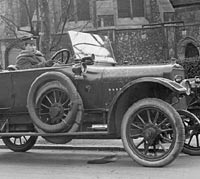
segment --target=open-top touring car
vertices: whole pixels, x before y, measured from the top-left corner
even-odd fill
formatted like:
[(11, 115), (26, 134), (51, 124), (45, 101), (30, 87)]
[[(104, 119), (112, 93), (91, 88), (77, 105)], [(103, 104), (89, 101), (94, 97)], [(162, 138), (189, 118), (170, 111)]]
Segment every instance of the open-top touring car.
[[(72, 47), (70, 50), (65, 49), (56, 53), (52, 58), (57, 63), (52, 67), (11, 71), (3, 70), (0, 74), (0, 81), (1, 85), (0, 94), (0, 136), (7, 147), (14, 151), (19, 152), (27, 151), (32, 148), (36, 141), (38, 136), (41, 136), (48, 141), (56, 144), (65, 143), (78, 138), (84, 139), (88, 138), (93, 139), (122, 139), (124, 147), (132, 159), (144, 166), (164, 166), (172, 162), (178, 155), (184, 145), (185, 135), (185, 129), (181, 118), (177, 111), (179, 104), (182, 104), (181, 110), (185, 108), (181, 101), (186, 94), (187, 89), (178, 83), (184, 79), (184, 70), (179, 64), (129, 66), (117, 66), (110, 43), (108, 38), (92, 34), (69, 31), (70, 42)], [(67, 55), (63, 55), (65, 51)]]

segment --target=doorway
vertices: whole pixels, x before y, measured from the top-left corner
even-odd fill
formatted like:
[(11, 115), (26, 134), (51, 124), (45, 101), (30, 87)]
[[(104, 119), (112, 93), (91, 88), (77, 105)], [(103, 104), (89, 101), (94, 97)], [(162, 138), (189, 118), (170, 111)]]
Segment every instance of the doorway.
[(196, 46), (192, 43), (188, 43), (185, 48), (185, 58), (188, 58), (199, 57), (199, 52)]

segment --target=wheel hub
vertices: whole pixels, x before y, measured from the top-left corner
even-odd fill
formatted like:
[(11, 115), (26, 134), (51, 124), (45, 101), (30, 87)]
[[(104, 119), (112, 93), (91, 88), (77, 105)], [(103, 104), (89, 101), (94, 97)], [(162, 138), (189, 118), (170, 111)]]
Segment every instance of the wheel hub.
[(198, 135), (200, 132), (200, 124), (195, 124), (192, 129), (192, 134), (194, 135)]
[(146, 126), (145, 127), (143, 133), (143, 134), (145, 141), (149, 142), (147, 143), (151, 145), (152, 145), (159, 134), (159, 131), (157, 127), (153, 125), (148, 125)]
[(55, 103), (50, 107), (49, 112), (50, 118), (54, 120), (55, 121), (63, 116), (64, 112), (63, 106), (62, 105), (58, 103)]

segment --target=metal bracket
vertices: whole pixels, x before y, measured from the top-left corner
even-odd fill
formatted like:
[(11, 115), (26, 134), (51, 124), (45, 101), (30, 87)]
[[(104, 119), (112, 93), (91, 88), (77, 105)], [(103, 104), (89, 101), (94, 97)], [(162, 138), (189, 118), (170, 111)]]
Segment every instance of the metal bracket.
[[(7, 118), (1, 127), (0, 132), (4, 132), (3, 131), (9, 132), (9, 123)], [(5, 130), (4, 131), (4, 129), (5, 129)]]

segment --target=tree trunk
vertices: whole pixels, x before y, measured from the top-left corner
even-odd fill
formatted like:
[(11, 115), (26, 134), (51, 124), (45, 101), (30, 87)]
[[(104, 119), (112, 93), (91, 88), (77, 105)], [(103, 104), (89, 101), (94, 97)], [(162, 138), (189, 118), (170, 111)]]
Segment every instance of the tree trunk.
[(47, 60), (50, 58), (50, 52), (51, 32), (50, 28), (51, 30), (50, 23), (50, 16), (49, 9), (48, 0), (39, 0), (39, 4), (41, 15), (41, 24), (40, 41), (40, 50), (45, 56)]

